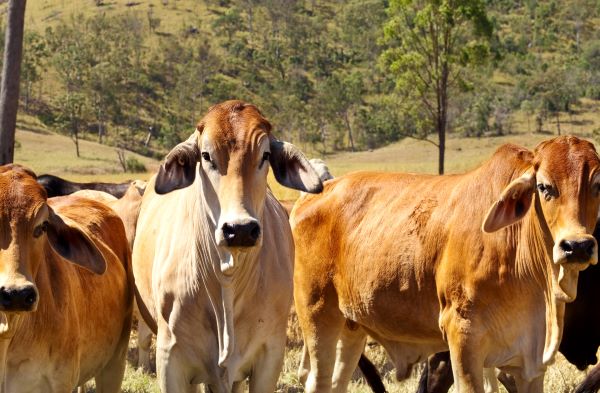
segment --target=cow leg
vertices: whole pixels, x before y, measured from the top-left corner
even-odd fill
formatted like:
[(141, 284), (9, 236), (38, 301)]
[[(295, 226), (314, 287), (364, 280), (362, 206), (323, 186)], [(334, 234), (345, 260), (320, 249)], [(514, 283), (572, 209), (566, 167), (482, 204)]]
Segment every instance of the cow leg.
[(271, 393), (276, 390), (277, 382), (283, 366), (285, 349), (286, 336), (285, 332), (279, 337), (275, 337), (270, 340), (265, 349), (257, 358), (254, 363), (251, 375), (249, 379), (249, 393)]
[(361, 355), (365, 348), (367, 336), (361, 328), (352, 322), (348, 321), (342, 332), (340, 339), (337, 344), (337, 351), (332, 383), (333, 393), (342, 393), (346, 392), (353, 373), (356, 368)]
[(306, 344), (303, 344), (303, 346), (298, 375), (300, 383), (305, 386), (308, 376), (310, 372), (310, 358)]
[(140, 318), (138, 318), (138, 362), (137, 366), (145, 372), (151, 372), (151, 366), (150, 355), (152, 339), (152, 332), (145, 322)]
[[(170, 333), (163, 331), (169, 328), (161, 329), (160, 325), (157, 338), (156, 364), (157, 376), (161, 392), (166, 393), (195, 393), (197, 386), (190, 383), (190, 372), (188, 372), (187, 363), (177, 344), (171, 344)], [(215, 386), (208, 387), (211, 391), (216, 393), (221, 392)]]
[(514, 376), (515, 381), (517, 388), (518, 393), (543, 393), (544, 377), (544, 373), (542, 375), (530, 381), (527, 381), (522, 378), (518, 376)]
[(498, 380), (496, 376), (496, 372), (495, 368), (485, 368), (483, 372), (484, 384), (484, 389), (485, 393), (498, 393), (499, 389)]
[(110, 361), (107, 364), (95, 377), (96, 387), (95, 393), (117, 393), (121, 392), (121, 386), (124, 376), (126, 366), (126, 362), (130, 330), (128, 328), (121, 338)]
[(461, 322), (454, 322), (446, 331), (452, 366), (454, 381), (459, 393), (484, 393), (483, 374), (483, 357), (481, 351), (481, 341), (472, 335), (462, 332), (460, 326), (455, 326)]
[[(337, 301), (334, 303), (330, 301), (328, 303), (317, 306), (319, 307), (309, 306), (296, 307), (310, 361), (310, 370), (306, 382), (306, 393), (327, 393), (331, 392), (332, 386), (332, 380), (336, 357), (336, 349), (337, 343), (344, 325), (345, 319), (337, 307)], [(296, 299), (298, 306), (298, 299)]]

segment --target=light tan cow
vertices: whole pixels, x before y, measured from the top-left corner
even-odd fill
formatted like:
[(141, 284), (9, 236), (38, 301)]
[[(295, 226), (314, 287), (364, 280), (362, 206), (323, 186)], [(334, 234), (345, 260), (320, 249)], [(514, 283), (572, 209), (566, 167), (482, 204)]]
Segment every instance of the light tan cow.
[(20, 392), (65, 393), (94, 377), (96, 381), (96, 392), (119, 393), (124, 372), (131, 321), (133, 297), (133, 280), (130, 261), (130, 254), (121, 220), (109, 209), (96, 201), (72, 196), (47, 199), (45, 191), (36, 181), (32, 172), (13, 165), (0, 167), (0, 391), (6, 393)]
[(308, 392), (344, 391), (369, 334), (383, 344), (395, 365), (399, 379), (406, 377), (411, 364), (426, 359), (427, 355), (449, 348), (458, 392), (483, 392), (483, 368), (496, 366), (516, 377), (519, 392), (543, 392), (543, 373), (553, 360), (561, 338), (565, 304), (576, 297), (578, 272), (597, 261), (597, 244), (592, 235), (599, 205), (600, 161), (592, 144), (574, 137), (560, 137), (540, 144), (534, 152), (512, 145), (501, 147), (487, 163), (464, 175), (435, 176), (408, 174), (357, 173), (327, 181), (323, 194), (302, 196), (293, 209), (291, 220), (297, 252), (294, 279), (296, 308), (307, 348), (300, 371)]
[(318, 192), (323, 188), (318, 176), (300, 151), (291, 145), (277, 140), (271, 133), (271, 126), (255, 106), (238, 101), (228, 101), (211, 108), (188, 140), (178, 145), (169, 153), (156, 176), (150, 180), (143, 199), (133, 254), (135, 279), (142, 299), (140, 308), (150, 325), (157, 324), (157, 371), (161, 391), (172, 393), (195, 391), (194, 384), (205, 383), (212, 393), (239, 391), (248, 377), (250, 392), (273, 392), (283, 363), (287, 319), (292, 299), (292, 277), (294, 248), (287, 215), (267, 186), (268, 167), (272, 168), (276, 178), (282, 185), (310, 192)]

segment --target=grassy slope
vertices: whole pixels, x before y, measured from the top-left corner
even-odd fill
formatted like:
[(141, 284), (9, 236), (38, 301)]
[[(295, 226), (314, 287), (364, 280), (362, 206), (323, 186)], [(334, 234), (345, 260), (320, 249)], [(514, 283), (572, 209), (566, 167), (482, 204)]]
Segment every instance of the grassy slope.
[[(80, 158), (76, 157), (74, 144), (70, 138), (49, 131), (30, 117), (20, 117), (16, 135), (15, 162), (26, 166), (34, 170), (37, 174), (50, 173), (66, 177), (73, 180), (82, 181), (96, 180), (107, 181), (121, 181), (126, 179), (139, 178), (143, 179), (147, 178), (149, 174), (139, 174), (123, 173), (119, 163), (116, 148), (89, 141), (80, 141)], [(134, 157), (145, 164), (148, 171), (153, 171), (158, 165), (157, 161), (128, 151), (125, 157)]]

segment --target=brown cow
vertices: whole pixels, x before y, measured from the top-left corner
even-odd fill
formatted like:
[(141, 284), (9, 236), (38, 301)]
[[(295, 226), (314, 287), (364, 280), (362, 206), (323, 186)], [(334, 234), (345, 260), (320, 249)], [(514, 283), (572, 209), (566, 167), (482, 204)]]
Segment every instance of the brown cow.
[(68, 392), (95, 376), (97, 392), (119, 392), (124, 372), (131, 321), (133, 290), (129, 250), (121, 220), (109, 209), (100, 203), (87, 199), (69, 196), (47, 200), (45, 190), (36, 182), (34, 174), (18, 166), (2, 166), (0, 170), (0, 373), (1, 392)]
[(301, 197), (292, 214), (291, 220), (297, 252), (294, 279), (296, 309), (307, 347), (300, 371), (308, 392), (344, 391), (369, 334), (383, 344), (395, 365), (398, 378), (406, 377), (410, 364), (424, 360), (429, 354), (449, 348), (459, 392), (483, 392), (483, 368), (497, 366), (514, 375), (520, 392), (542, 392), (545, 369), (553, 360), (560, 342), (565, 302), (575, 299), (578, 272), (597, 260), (597, 243), (591, 235), (599, 206), (600, 161), (592, 144), (574, 137), (560, 137), (539, 145), (534, 152), (512, 145), (502, 146), (490, 160), (472, 172), (461, 175), (437, 176), (406, 174), (356, 173), (328, 181), (322, 195)]
[[(146, 186), (146, 182), (139, 180), (134, 180), (129, 187), (123, 196), (119, 199), (103, 191), (91, 190), (81, 190), (70, 195), (92, 199), (103, 203), (115, 211), (123, 222), (128, 243), (131, 249), (133, 247), (139, 214), (144, 190)], [(138, 322), (138, 366), (147, 371), (151, 370), (150, 350), (152, 339), (152, 332), (140, 316), (136, 306), (134, 309), (134, 315)]]

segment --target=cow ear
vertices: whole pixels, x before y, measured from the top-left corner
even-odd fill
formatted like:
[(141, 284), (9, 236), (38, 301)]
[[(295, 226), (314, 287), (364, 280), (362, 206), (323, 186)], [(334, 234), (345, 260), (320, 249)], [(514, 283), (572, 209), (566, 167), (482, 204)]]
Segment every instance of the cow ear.
[(503, 191), (500, 197), (492, 206), (489, 210), (484, 220), (482, 228), (484, 232), (491, 233), (515, 223), (525, 216), (531, 206), (535, 189), (535, 177), (533, 171), (530, 170), (520, 177), (512, 181)]
[(270, 163), (277, 181), (281, 184), (287, 187), (310, 193), (319, 193), (323, 190), (323, 186), (318, 174), (300, 150), (290, 143), (279, 141), (270, 135)]
[(196, 174), (196, 165), (200, 156), (200, 150), (198, 146), (198, 132), (194, 132), (194, 134), (187, 140), (177, 145), (169, 152), (160, 168), (155, 181), (155, 190), (157, 194), (165, 194), (175, 190), (187, 187), (194, 182)]
[(47, 237), (52, 248), (60, 255), (71, 262), (97, 274), (103, 274), (106, 270), (106, 262), (101, 252), (87, 235), (77, 227), (70, 225), (64, 221), (62, 217), (57, 214), (50, 208), (47, 230)]

